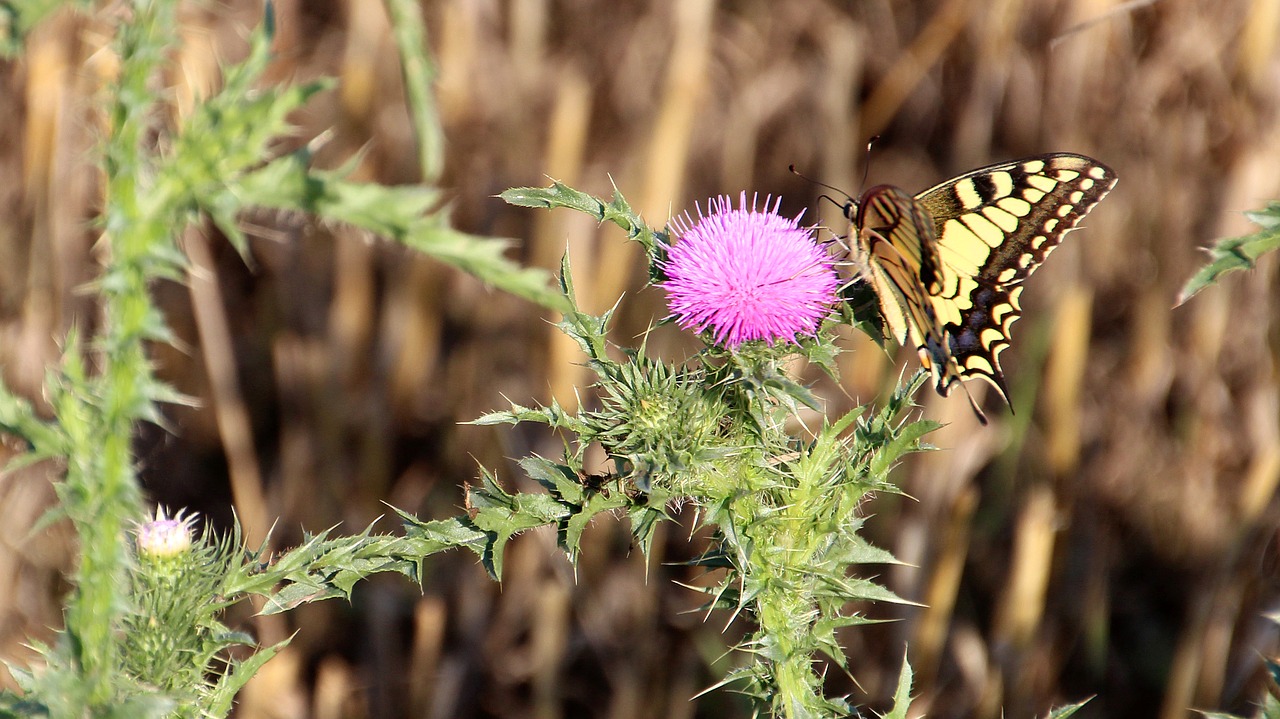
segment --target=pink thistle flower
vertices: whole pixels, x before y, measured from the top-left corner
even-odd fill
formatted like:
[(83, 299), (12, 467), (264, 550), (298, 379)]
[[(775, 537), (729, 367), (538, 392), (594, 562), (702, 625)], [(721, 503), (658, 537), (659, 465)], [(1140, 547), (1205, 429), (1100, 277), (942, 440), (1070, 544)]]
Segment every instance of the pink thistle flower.
[(136, 529), (136, 539), (139, 555), (146, 558), (161, 560), (173, 558), (185, 553), (191, 548), (194, 516), (184, 517), (181, 511), (171, 519), (163, 508), (157, 507), (154, 516), (147, 521), (139, 524)]
[(668, 292), (668, 305), (679, 327), (699, 333), (710, 330), (715, 343), (732, 349), (749, 340), (765, 340), (771, 345), (778, 340), (794, 341), (797, 335), (813, 335), (835, 301), (840, 280), (825, 249), (813, 240), (812, 229), (799, 226), (800, 215), (791, 220), (776, 214), (781, 201), (766, 198), (764, 211), (756, 211), (755, 198), (748, 210), (744, 191), (735, 210), (728, 196), (711, 199), (706, 217), (699, 208), (696, 223), (686, 214), (670, 223), (678, 241), (671, 246), (664, 267), (667, 279), (659, 284)]

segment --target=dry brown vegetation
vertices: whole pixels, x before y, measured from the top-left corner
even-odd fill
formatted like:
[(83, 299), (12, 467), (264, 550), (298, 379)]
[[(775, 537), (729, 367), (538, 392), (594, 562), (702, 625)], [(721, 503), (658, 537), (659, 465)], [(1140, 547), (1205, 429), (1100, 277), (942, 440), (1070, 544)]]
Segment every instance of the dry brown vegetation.
[[(926, 415), (951, 423), (932, 438), (942, 451), (919, 457), (898, 474), (914, 499), (886, 498), (869, 507), (873, 537), (910, 566), (885, 568), (888, 585), (921, 608), (865, 607), (866, 613), (902, 621), (847, 633), (854, 682), (833, 669), (828, 687), (870, 707), (885, 707), (905, 644), (918, 675), (916, 711), (937, 717), (1025, 717), (1096, 694), (1081, 717), (1186, 717), (1189, 706), (1247, 712), (1266, 688), (1261, 657), (1276, 654), (1276, 547), (1280, 469), (1280, 332), (1275, 258), (1171, 310), (1178, 290), (1213, 237), (1250, 231), (1240, 212), (1280, 196), (1280, 0), (976, 2), (442, 0), (425, 3), (447, 143), (446, 176), (458, 228), (520, 239), (520, 260), (553, 269), (567, 245), (585, 307), (598, 312), (626, 293), (615, 337), (628, 344), (663, 310), (659, 293), (643, 289), (639, 250), (580, 216), (511, 209), (492, 196), (511, 185), (543, 184), (545, 174), (601, 195), (616, 185), (652, 224), (717, 193), (783, 194), (785, 211), (841, 228), (840, 212), (786, 166), (853, 192), (862, 184), (867, 137), (880, 134), (868, 178), (916, 189), (987, 162), (1065, 149), (1098, 157), (1116, 170), (1121, 182), (1031, 283), (1006, 363), (1017, 413), (994, 411), (992, 427), (978, 428), (963, 399), (921, 395)], [(278, 517), (277, 544), (340, 522), (352, 531), (387, 511), (382, 500), (432, 518), (456, 513), (477, 460), (521, 486), (509, 457), (558, 452), (556, 441), (524, 431), (458, 425), (511, 400), (572, 402), (589, 378), (539, 310), (395, 246), (292, 218), (252, 217), (254, 268), (218, 241), (206, 255), (206, 287), (157, 286), (185, 348), (156, 351), (162, 374), (203, 406), (169, 408), (170, 426), (140, 432), (140, 460), (155, 498), (229, 521), (233, 484), (241, 517)], [(241, 717), (599, 717), (748, 716), (748, 707), (724, 692), (688, 701), (726, 668), (720, 618), (703, 625), (684, 568), (662, 564), (693, 556), (686, 528), (671, 526), (648, 563), (630, 548), (624, 524), (597, 523), (574, 571), (543, 532), (515, 542), (501, 587), (461, 553), (430, 564), (424, 594), (401, 580), (369, 582), (350, 605), (332, 601), (289, 617), (299, 636), (245, 694)], [(3, 67), (0, 112), (0, 359), (6, 383), (33, 398), (68, 328), (92, 328), (93, 216), (100, 184), (87, 160), (98, 127), (94, 97), (110, 73), (104, 20), (62, 15), (30, 37), (26, 58)], [(279, 77), (337, 76), (339, 83), (298, 118), (301, 138), (334, 129), (319, 161), (332, 167), (364, 150), (359, 176), (395, 184), (418, 179), (394, 46), (379, 2), (278, 2)], [(27, 533), (51, 497), (48, 466), (7, 474), (0, 484), (0, 657), (25, 658), (24, 638), (58, 622), (59, 577), (70, 555), (59, 527)], [(179, 102), (216, 84), (217, 63), (242, 51), (243, 29), (259, 21), (258, 3), (190, 4), (174, 89)], [(821, 384), (835, 411), (883, 393), (903, 364), (851, 334), (842, 385)], [(665, 330), (650, 345), (676, 357), (690, 341)]]

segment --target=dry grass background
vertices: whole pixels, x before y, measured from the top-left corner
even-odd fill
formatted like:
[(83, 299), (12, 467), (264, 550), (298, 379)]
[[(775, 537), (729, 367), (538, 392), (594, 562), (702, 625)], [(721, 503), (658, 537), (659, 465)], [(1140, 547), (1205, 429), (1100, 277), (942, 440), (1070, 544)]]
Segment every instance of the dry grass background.
[[(922, 608), (866, 607), (870, 614), (902, 620), (845, 636), (857, 685), (833, 669), (829, 689), (883, 708), (906, 643), (919, 678), (914, 712), (936, 717), (1023, 717), (1096, 694), (1082, 717), (1183, 717), (1189, 707), (1247, 710), (1265, 688), (1261, 657), (1276, 655), (1276, 548), (1280, 467), (1279, 298), (1274, 257), (1172, 310), (1177, 291), (1213, 237), (1249, 231), (1239, 213), (1280, 196), (1280, 0), (1110, 2), (1106, 0), (758, 1), (437, 0), (424, 5), (440, 76), (437, 90), (447, 142), (445, 179), (459, 228), (520, 239), (520, 260), (552, 269), (567, 245), (586, 307), (598, 312), (626, 292), (616, 338), (629, 343), (663, 308), (658, 293), (641, 289), (640, 253), (613, 230), (569, 214), (511, 209), (492, 197), (503, 188), (557, 178), (601, 195), (615, 184), (653, 224), (715, 193), (782, 193), (785, 208), (840, 229), (839, 212), (786, 166), (854, 192), (861, 185), (867, 137), (882, 134), (868, 177), (916, 189), (987, 162), (1064, 149), (1089, 154), (1114, 167), (1121, 182), (1032, 282), (1007, 362), (1017, 413), (993, 412), (993, 427), (977, 428), (963, 399), (923, 396), (925, 414), (951, 423), (933, 438), (941, 450), (906, 464), (899, 475), (915, 500), (877, 500), (868, 531), (911, 566), (886, 568), (885, 581)], [(589, 378), (537, 309), (394, 246), (293, 218), (249, 217), (256, 267), (248, 270), (224, 244), (191, 238), (201, 282), (156, 287), (186, 347), (156, 350), (162, 374), (204, 406), (168, 409), (172, 432), (146, 427), (139, 435), (140, 460), (154, 497), (228, 522), (231, 504), (251, 523), (278, 517), (277, 544), (340, 522), (351, 531), (386, 512), (382, 500), (432, 518), (456, 513), (477, 460), (522, 485), (508, 458), (556, 450), (555, 442), (531, 432), (458, 425), (511, 399), (570, 401)], [(725, 692), (688, 701), (726, 668), (719, 622), (686, 613), (699, 599), (671, 582), (691, 577), (674, 563), (695, 553), (685, 527), (671, 526), (646, 567), (620, 523), (596, 523), (580, 567), (572, 571), (544, 532), (515, 542), (502, 586), (489, 582), (468, 554), (434, 560), (423, 593), (401, 581), (370, 581), (352, 601), (309, 607), (263, 632), (301, 631), (244, 696), (240, 717), (571, 717), (748, 716), (747, 706)], [(94, 97), (111, 73), (104, 20), (62, 15), (31, 36), (26, 58), (3, 67), (0, 109), (0, 358), (6, 383), (33, 398), (66, 330), (95, 324), (92, 297), (81, 290), (96, 270), (90, 219), (100, 190), (89, 152), (100, 124)], [(394, 184), (418, 180), (394, 47), (379, 2), (278, 1), (279, 78), (335, 75), (340, 83), (298, 118), (302, 138), (333, 129), (320, 162), (333, 166), (364, 150), (359, 176)], [(0, 656), (23, 659), (23, 638), (57, 622), (69, 538), (58, 527), (27, 534), (50, 496), (48, 467), (7, 474), (0, 485)], [(241, 53), (244, 28), (259, 21), (257, 2), (190, 4), (173, 85), (180, 104), (216, 85), (217, 62)], [(885, 391), (902, 364), (851, 335), (840, 387), (823, 385), (834, 412)], [(652, 345), (677, 357), (689, 341), (666, 331)]]

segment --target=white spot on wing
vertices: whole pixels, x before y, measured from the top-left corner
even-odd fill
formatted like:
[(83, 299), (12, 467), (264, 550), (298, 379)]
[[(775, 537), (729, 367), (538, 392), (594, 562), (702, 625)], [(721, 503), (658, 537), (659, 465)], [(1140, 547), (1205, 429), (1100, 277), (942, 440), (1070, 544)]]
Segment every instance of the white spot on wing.
[(1027, 183), (1032, 187), (1046, 193), (1052, 192), (1056, 188), (1059, 183), (1055, 179), (1041, 175), (1031, 175), (1026, 178)]
[(1006, 233), (1013, 233), (1017, 228), (1018, 223), (1017, 217), (1002, 209), (993, 206), (989, 206), (982, 209), (983, 214)]
[(1005, 197), (996, 202), (999, 207), (1019, 217), (1026, 216), (1031, 210), (1032, 205), (1024, 199), (1013, 197)]
[(1014, 186), (1012, 176), (1007, 172), (993, 172), (989, 177), (995, 189), (995, 196), (1000, 197), (1004, 197), (1012, 194)]
[(970, 179), (966, 179), (958, 182), (954, 185), (954, 190), (963, 208), (967, 210), (980, 206), (982, 203), (982, 199), (976, 188), (974, 182)]
[(993, 223), (980, 213), (965, 213), (960, 219), (977, 237), (990, 247), (996, 247), (1004, 241), (1004, 233)]

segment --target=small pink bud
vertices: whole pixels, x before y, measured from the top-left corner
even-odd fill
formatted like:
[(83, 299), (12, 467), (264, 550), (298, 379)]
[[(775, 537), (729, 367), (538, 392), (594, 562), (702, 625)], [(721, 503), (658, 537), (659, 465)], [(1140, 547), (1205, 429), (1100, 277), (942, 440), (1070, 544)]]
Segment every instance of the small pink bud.
[(154, 518), (138, 525), (136, 533), (138, 551), (140, 556), (155, 559), (165, 559), (178, 556), (190, 550), (192, 543), (192, 517), (182, 517), (181, 512), (173, 518), (168, 518), (162, 508), (157, 508)]

